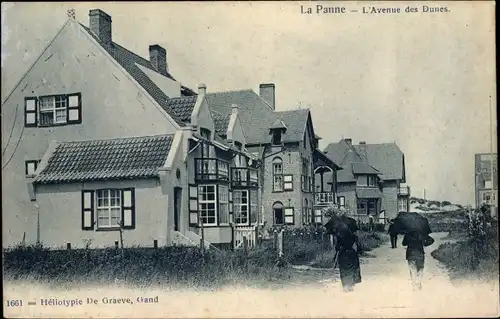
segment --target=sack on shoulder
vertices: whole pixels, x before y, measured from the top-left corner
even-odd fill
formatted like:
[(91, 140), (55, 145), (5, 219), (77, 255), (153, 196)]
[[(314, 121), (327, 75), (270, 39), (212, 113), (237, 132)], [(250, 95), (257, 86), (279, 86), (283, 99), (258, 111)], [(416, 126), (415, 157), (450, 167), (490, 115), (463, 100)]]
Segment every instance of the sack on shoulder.
[(434, 239), (430, 236), (429, 235), (427, 236), (426, 237), (424, 241), (424, 246), (426, 247), (432, 245), (434, 243)]

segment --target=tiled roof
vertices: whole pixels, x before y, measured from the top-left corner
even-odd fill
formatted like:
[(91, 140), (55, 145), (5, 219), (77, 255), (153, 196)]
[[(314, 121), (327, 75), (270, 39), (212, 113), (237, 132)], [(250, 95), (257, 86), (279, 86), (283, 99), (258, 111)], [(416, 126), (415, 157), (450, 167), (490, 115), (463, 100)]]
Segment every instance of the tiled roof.
[[(404, 155), (396, 143), (372, 144), (366, 144), (363, 152), (358, 145), (350, 145), (343, 139), (339, 142), (330, 144), (324, 149), (327, 156), (337, 163), (341, 163), (345, 170), (339, 171), (337, 175), (339, 182), (346, 182), (353, 181), (354, 178), (350, 172), (353, 168), (351, 163), (360, 162), (364, 162), (379, 172), (379, 177), (384, 180), (401, 179), (405, 176), (404, 171)], [(362, 169), (358, 167), (356, 169)]]
[(301, 141), (306, 127), (306, 123), (310, 114), (308, 109), (302, 109), (279, 112), (275, 112), (261, 97), (252, 90), (236, 90), (238, 91), (219, 92), (207, 94), (207, 100), (212, 113), (226, 114), (230, 114), (232, 104), (238, 105), (238, 112), (247, 144), (262, 144), (271, 142), (271, 138), (268, 131), (276, 120), (282, 120), (288, 129), (283, 136), (283, 142), (294, 142)]
[(356, 190), (356, 194), (357, 198), (367, 199), (372, 198), (382, 198), (382, 193), (379, 189), (375, 188), (357, 188)]
[[(94, 33), (87, 27), (81, 24), (80, 24), (118, 63), (153, 97), (153, 98), (179, 125), (184, 126), (183, 122), (175, 112), (170, 108), (168, 103), (169, 97), (155, 84), (153, 80), (148, 77), (137, 65), (144, 67), (175, 81), (174, 77), (169, 72), (158, 72), (152, 65), (149, 60), (143, 58), (136, 54), (113, 42), (111, 45), (104, 45)], [(195, 93), (187, 87), (181, 86), (181, 94), (187, 96), (195, 95)]]
[(173, 135), (159, 135), (151, 136), (98, 140), (63, 142), (58, 144), (42, 171), (35, 177), (34, 182), (40, 184), (106, 180), (145, 178), (158, 176), (158, 169), (164, 165), (172, 144)]
[(380, 172), (365, 162), (353, 162), (352, 165), (353, 173), (356, 174), (380, 174)]
[(318, 149), (315, 149), (313, 152), (314, 160), (315, 158), (315, 165), (324, 165), (328, 166), (337, 170), (341, 170), (343, 168), (338, 165), (338, 164), (331, 160), (331, 159)]
[(223, 114), (212, 111), (213, 112), (211, 112), (214, 123), (216, 133), (220, 135), (221, 136), (226, 136), (229, 123), (230, 119), (230, 114)]
[[(404, 175), (404, 155), (403, 153), (396, 143), (385, 143), (381, 144), (365, 144), (366, 152), (366, 162), (375, 168), (383, 174), (380, 177), (385, 180), (403, 179)], [(355, 149), (360, 152), (359, 145), (354, 145)]]
[(187, 96), (189, 97), (172, 98), (167, 102), (168, 108), (173, 110), (180, 120), (186, 123), (190, 122), (190, 118), (195, 105), (196, 104), (197, 96)]

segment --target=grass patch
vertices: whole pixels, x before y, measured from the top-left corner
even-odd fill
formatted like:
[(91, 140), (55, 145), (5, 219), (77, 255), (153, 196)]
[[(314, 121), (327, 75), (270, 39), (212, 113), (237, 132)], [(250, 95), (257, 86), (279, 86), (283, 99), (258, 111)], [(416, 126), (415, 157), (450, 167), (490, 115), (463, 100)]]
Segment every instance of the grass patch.
[(459, 236), (465, 240), (452, 243), (446, 243), (442, 244), (434, 251), (431, 254), (434, 258), (443, 263), (449, 271), (451, 279), (458, 279), (474, 277), (488, 280), (493, 279), (498, 280), (499, 272), (498, 268), (499, 256), (498, 229), (488, 231), (487, 241), (481, 242), (472, 237), (467, 237), (460, 233), (451, 234), (451, 236)]
[(264, 245), (249, 252), (246, 257), (242, 250), (232, 251), (208, 250), (203, 255), (198, 247), (129, 248), (123, 250), (123, 256), (120, 249), (50, 250), (40, 246), (20, 246), (12, 249), (4, 250), (4, 279), (11, 281), (27, 281), (45, 283), (54, 287), (79, 285), (83, 283), (90, 284), (104, 284), (117, 283), (135, 287), (148, 287), (152, 285), (184, 286), (196, 288), (211, 288), (224, 286), (230, 284), (249, 282), (253, 280), (261, 283), (286, 278), (287, 269), (279, 269), (275, 267), (276, 259), (276, 252), (268, 246)]

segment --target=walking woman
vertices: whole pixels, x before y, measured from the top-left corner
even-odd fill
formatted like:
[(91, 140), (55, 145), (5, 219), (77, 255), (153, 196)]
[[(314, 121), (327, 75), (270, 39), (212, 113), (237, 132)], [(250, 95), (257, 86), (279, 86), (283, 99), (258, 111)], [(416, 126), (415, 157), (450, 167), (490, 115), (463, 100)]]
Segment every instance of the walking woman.
[[(342, 285), (345, 292), (353, 291), (353, 287), (357, 284), (361, 282), (361, 274), (360, 269), (359, 254), (361, 251), (361, 247), (357, 236), (353, 233), (346, 230), (339, 234), (337, 237), (336, 245), (338, 266), (340, 270), (340, 276)], [(356, 245), (356, 250), (354, 249), (353, 245)]]
[(424, 239), (422, 235), (418, 232), (412, 232), (407, 234), (406, 234), (403, 240), (402, 245), (407, 246), (406, 253), (406, 257), (409, 267), (410, 275), (412, 283), (414, 290), (422, 290), (422, 282), (423, 272), (425, 260), (424, 244)]

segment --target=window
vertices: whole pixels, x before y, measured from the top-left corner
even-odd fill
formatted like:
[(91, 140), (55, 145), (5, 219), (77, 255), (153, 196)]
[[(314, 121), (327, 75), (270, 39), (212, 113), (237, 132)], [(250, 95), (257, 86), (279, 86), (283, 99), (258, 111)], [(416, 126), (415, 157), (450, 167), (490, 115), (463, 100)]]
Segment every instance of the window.
[(484, 192), (483, 195), (483, 200), (486, 201), (490, 201), (491, 199), (491, 193), (489, 192)]
[(198, 188), (198, 205), (203, 225), (217, 225), (216, 214), (216, 185), (199, 185)]
[(274, 224), (277, 225), (283, 225), (284, 223), (284, 211), (283, 204), (280, 202), (275, 202), (272, 207), (273, 207)]
[(407, 204), (406, 200), (400, 200), (399, 203), (399, 211), (407, 211)]
[(122, 205), (121, 191), (117, 189), (105, 189), (97, 191), (97, 228), (105, 228), (120, 227), (121, 215), (121, 203)]
[(337, 202), (338, 202), (340, 207), (345, 207), (345, 196), (338, 196), (337, 198)]
[(58, 125), (69, 124), (76, 124), (81, 123), (81, 93), (73, 93), (75, 94), (70, 94), (36, 97), (29, 97), (25, 98), (25, 126), (29, 127)]
[(295, 224), (294, 217), (294, 208), (292, 207), (288, 207), (283, 210), (285, 210), (284, 214), (285, 218), (285, 224), (288, 225), (293, 225)]
[(363, 186), (361, 187), (368, 186), (367, 176), (363, 175), (362, 176), (358, 176), (357, 179), (357, 186)]
[(282, 135), (282, 131), (277, 129), (276, 128), (273, 132), (272, 139), (272, 144), (275, 145), (281, 145)]
[(302, 210), (302, 224), (304, 225), (308, 225), (310, 222), (309, 209), (308, 204), (308, 200), (306, 199), (304, 199), (304, 204)]
[(316, 209), (315, 211), (314, 222), (317, 224), (322, 224), (322, 210), (320, 209)]
[(207, 140), (210, 140), (211, 132), (211, 131), (205, 128), (200, 128), (200, 133), (201, 137)]
[(45, 96), (40, 98), (40, 125), (45, 125), (62, 124), (66, 123), (67, 115), (67, 101), (65, 96), (61, 95), (55, 96)]
[(377, 177), (372, 175), (368, 176), (368, 186), (371, 187), (375, 187), (377, 182)]
[(273, 191), (277, 192), (282, 191), (283, 191), (283, 163), (281, 159), (282, 158), (276, 158), (274, 159), (273, 160)]
[(292, 191), (293, 189), (293, 175), (283, 175), (283, 182), (284, 180), (283, 189), (286, 191)]
[(234, 222), (238, 225), (244, 224), (248, 224), (249, 220), (249, 205), (248, 190), (233, 190), (233, 210)]
[(210, 156), (210, 143), (207, 142), (211, 140), (210, 139), (211, 134), (210, 130), (203, 128), (200, 129), (200, 133), (201, 137), (206, 141), (202, 141), (202, 158), (209, 158)]
[(229, 190), (228, 186), (224, 185), (220, 185), (218, 186), (219, 198), (219, 224), (229, 224)]
[(37, 169), (40, 160), (29, 160), (25, 162), (25, 172), (26, 176), (30, 176), (34, 175)]
[(258, 209), (258, 191), (254, 189), (251, 189), (250, 192), (250, 223), (253, 224), (257, 223)]
[(94, 213), (96, 213), (97, 219), (97, 229), (115, 229), (121, 226), (125, 229), (135, 229), (135, 198), (134, 189), (130, 188), (128, 189), (114, 189), (86, 190), (82, 190), (82, 230), (94, 230)]

